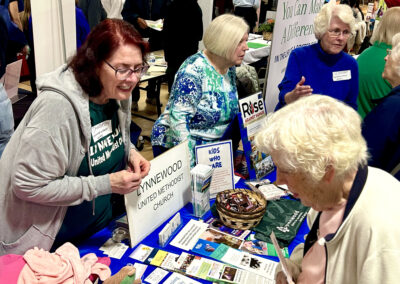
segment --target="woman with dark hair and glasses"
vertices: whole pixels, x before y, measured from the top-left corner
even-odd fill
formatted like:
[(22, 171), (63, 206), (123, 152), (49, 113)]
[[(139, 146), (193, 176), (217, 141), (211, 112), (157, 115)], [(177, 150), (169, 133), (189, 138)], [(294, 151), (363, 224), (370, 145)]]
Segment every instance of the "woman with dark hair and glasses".
[(318, 42), (312, 45), (296, 48), (290, 54), (284, 78), (279, 85), (279, 100), (276, 110), (296, 100), (301, 97), (313, 94), (321, 94), (330, 96), (346, 103), (357, 110), (358, 83), (358, 68), (356, 60), (343, 51), (351, 34), (355, 33), (354, 32), (355, 21), (352, 10), (348, 5), (341, 4), (336, 5), (335, 1), (331, 1), (324, 5), (314, 20), (314, 32)]
[(147, 45), (131, 25), (121, 20), (106, 19), (93, 29), (86, 40), (69, 63), (52, 72), (39, 77), (37, 81), (38, 97), (33, 103), (8, 144), (0, 161), (0, 255), (12, 253), (21, 255), (34, 246), (48, 250), (68, 241), (76, 243), (106, 226), (112, 218), (112, 194), (121, 195), (138, 190), (142, 179), (149, 173), (150, 163), (141, 156), (130, 142), (130, 122), (131, 92), (147, 69), (145, 58)]

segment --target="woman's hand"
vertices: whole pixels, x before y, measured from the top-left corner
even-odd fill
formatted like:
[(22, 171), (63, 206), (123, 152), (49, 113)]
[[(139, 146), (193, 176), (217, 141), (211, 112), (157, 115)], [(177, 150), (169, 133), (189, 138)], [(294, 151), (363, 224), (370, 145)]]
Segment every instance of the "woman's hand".
[(110, 180), (112, 191), (113, 193), (122, 194), (127, 194), (139, 189), (141, 182), (141, 177), (139, 173), (135, 173), (131, 171), (127, 170), (123, 170), (118, 172), (112, 173), (110, 175)]
[(310, 86), (311, 85), (304, 85), (305, 79), (305, 78), (303, 75), (300, 81), (299, 81), (294, 89), (286, 94), (285, 95), (284, 99), (286, 103), (287, 104), (291, 103), (295, 101), (301, 97), (311, 95), (313, 90)]
[(287, 282), (285, 274), (281, 271), (277, 273), (276, 278), (276, 282), (274, 283), (279, 284), (288, 284), (288, 282)]
[(134, 149), (131, 149), (130, 152), (129, 158), (128, 171), (130, 171), (134, 173), (140, 174), (140, 177), (143, 178), (147, 176), (149, 172), (150, 168), (150, 162), (145, 159), (141, 154)]
[(139, 17), (137, 18), (137, 22), (140, 27), (140, 28), (144, 29), (148, 28), (148, 26), (145, 20)]

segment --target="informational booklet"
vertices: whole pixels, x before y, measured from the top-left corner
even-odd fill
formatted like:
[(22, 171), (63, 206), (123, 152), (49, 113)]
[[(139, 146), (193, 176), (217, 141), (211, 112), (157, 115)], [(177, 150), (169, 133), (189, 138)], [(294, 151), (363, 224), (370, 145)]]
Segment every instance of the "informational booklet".
[[(277, 262), (261, 257), (244, 252), (230, 247), (223, 244), (219, 244), (218, 246), (214, 246), (211, 254), (207, 253), (207, 256), (217, 260), (234, 266), (239, 268), (266, 278), (270, 280), (274, 280), (275, 270), (278, 264)], [(195, 250), (193, 251), (202, 255), (203, 251), (199, 244), (199, 243), (194, 246)]]
[(275, 185), (271, 183), (265, 184), (261, 184), (257, 182), (253, 182), (249, 181), (250, 182), (244, 182), (254, 191), (262, 194), (267, 201), (270, 200), (275, 200), (288, 195), (288, 191), (278, 187)]
[(151, 20), (145, 20), (146, 24), (152, 29), (159, 31), (162, 31), (163, 27), (163, 20), (161, 19), (159, 19), (155, 21)]
[(224, 233), (220, 231), (208, 228), (200, 235), (200, 239), (206, 240), (212, 242), (219, 244), (223, 243), (224, 244), (230, 247), (238, 249), (241, 245), (243, 241), (243, 240), (228, 234)]
[(193, 280), (193, 279), (178, 273), (173, 273), (162, 283), (167, 284), (194, 284), (201, 283), (201, 282)]
[(225, 226), (219, 218), (211, 217), (204, 222), (208, 224), (209, 224), (209, 228), (234, 236), (240, 239), (244, 239), (249, 235), (251, 231), (249, 230), (243, 230), (235, 229)]
[(175, 270), (175, 264), (179, 257), (179, 256), (180, 255), (169, 252), (165, 258), (164, 259), (160, 266), (162, 268), (171, 271)]
[(139, 245), (132, 253), (128, 256), (136, 260), (143, 262), (147, 259), (154, 249), (155, 248), (146, 245), (140, 244)]
[(176, 236), (170, 243), (170, 245), (174, 246), (187, 251), (191, 250), (193, 248), (202, 233), (207, 230), (208, 224), (198, 221), (191, 219), (181, 230)]
[(161, 283), (161, 282), (166, 275), (168, 275), (169, 272), (164, 270), (160, 268), (157, 268), (150, 273), (144, 280), (149, 283), (152, 284), (156, 284)]
[[(219, 249), (218, 256), (211, 259), (184, 252), (179, 255), (170, 252), (166, 252), (155, 248), (143, 245), (139, 246), (131, 255), (134, 259), (159, 267), (144, 280), (150, 283), (171, 283), (167, 281), (177, 281), (172, 283), (198, 283), (196, 280), (185, 277), (188, 276), (219, 283), (222, 281), (228, 283), (249, 284), (247, 283), (268, 284), (272, 284), (275, 282), (269, 278), (231, 265), (226, 263), (221, 263), (218, 259), (224, 258), (230, 248), (223, 244), (215, 244), (224, 249)], [(186, 276), (180, 278), (174, 273), (165, 280), (164, 279), (168, 273), (166, 270), (173, 272), (178, 272)], [(146, 269), (147, 265), (142, 265), (142, 272)], [(237, 257), (243, 257), (240, 253)]]
[[(249, 239), (245, 240), (240, 248), (241, 251), (247, 252), (253, 254), (264, 255), (269, 256), (273, 256), (277, 257), (278, 255), (273, 244), (272, 243), (268, 243), (260, 240), (254, 239)], [(286, 247), (281, 249), (282, 253), (285, 257), (289, 257), (288, 248)]]

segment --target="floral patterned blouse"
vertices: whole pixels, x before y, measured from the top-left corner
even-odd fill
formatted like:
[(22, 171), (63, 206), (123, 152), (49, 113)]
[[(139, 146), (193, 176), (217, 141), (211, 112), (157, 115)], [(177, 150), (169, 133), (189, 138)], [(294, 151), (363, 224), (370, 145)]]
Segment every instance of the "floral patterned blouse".
[(188, 57), (177, 72), (168, 103), (165, 110), (153, 125), (151, 141), (153, 146), (162, 146), (166, 148), (171, 148), (186, 139), (189, 141), (189, 148), (191, 156), (191, 167), (195, 165), (194, 149), (196, 145), (200, 145), (219, 141), (227, 129), (230, 123), (238, 112), (238, 99), (236, 85), (235, 67), (230, 67), (225, 75), (219, 74), (211, 64), (202, 51)]

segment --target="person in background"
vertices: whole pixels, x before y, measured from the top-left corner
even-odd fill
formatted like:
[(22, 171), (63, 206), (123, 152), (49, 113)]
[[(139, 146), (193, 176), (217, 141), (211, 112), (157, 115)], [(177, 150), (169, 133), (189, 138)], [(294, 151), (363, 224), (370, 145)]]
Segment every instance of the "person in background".
[(84, 14), (89, 24), (90, 28), (90, 30), (92, 29), (102, 21), (107, 18), (107, 15), (102, 5), (101, 0), (78, 0), (78, 5)]
[(85, 16), (83, 12), (79, 7), (79, 1), (83, 1), (81, 0), (75, 0), (75, 9), (76, 27), (76, 31), (77, 49), (82, 45), (88, 35), (90, 31), (90, 27), (86, 17)]
[[(301, 98), (278, 111), (267, 116), (265, 125), (255, 138), (257, 147), (263, 152), (271, 154), (277, 173), (276, 184), (285, 184), (296, 199), (298, 197), (303, 205), (311, 207), (307, 219), (310, 230), (305, 242), (296, 247), (287, 262), (295, 283), (338, 283), (345, 284), (396, 283), (400, 276), (400, 226), (394, 226), (400, 218), (400, 210), (398, 203), (400, 196), (400, 182), (386, 172), (376, 168), (367, 166), (367, 145), (361, 133), (361, 118), (355, 110), (341, 101), (324, 95), (314, 95)], [(286, 278), (281, 270), (277, 269), (276, 284), (287, 283)]]
[(379, 104), (368, 113), (364, 120), (363, 127), (363, 135), (366, 140), (371, 157), (368, 165), (380, 168), (394, 175), (400, 181), (400, 91), (400, 32), (392, 38), (393, 45), (393, 49), (388, 49), (385, 59), (386, 63), (382, 75), (394, 88), (384, 97), (379, 100)]
[(152, 51), (159, 50), (163, 48), (163, 41), (161, 32), (150, 28), (147, 24), (145, 20), (152, 20), (154, 21), (165, 18), (166, 8), (168, 0), (154, 0), (150, 1), (146, 0), (126, 0), (122, 12), (122, 16), (124, 20), (132, 24), (139, 32), (144, 38), (149, 38), (150, 50)]
[(195, 166), (195, 146), (219, 141), (225, 132), (229, 130), (230, 124), (238, 113), (238, 97), (236, 85), (235, 66), (240, 65), (247, 49), (248, 26), (242, 18), (227, 13), (214, 19), (205, 31), (203, 41), (206, 49), (187, 58), (177, 72), (166, 108), (153, 126), (151, 139), (154, 157), (187, 139), (189, 143), (189, 150), (191, 158), (191, 166)]
[(387, 10), (384, 14), (377, 27), (374, 31), (370, 41), (373, 45), (364, 51), (358, 56), (357, 61), (359, 69), (359, 94), (357, 99), (359, 115), (364, 118), (376, 105), (375, 100), (380, 99), (387, 95), (392, 88), (389, 82), (381, 77), (385, 66), (386, 49), (391, 49), (393, 36), (400, 32), (400, 7), (394, 7)]
[(123, 18), (121, 13), (125, 2), (125, 0), (101, 0), (102, 5), (107, 14), (107, 18), (114, 18), (121, 19)]
[(175, 75), (184, 60), (198, 51), (198, 44), (203, 35), (203, 30), (202, 11), (196, 0), (173, 0), (167, 7), (163, 28), (164, 44), (164, 53), (165, 59), (168, 64), (166, 73), (168, 81), (168, 89), (171, 90)]
[[(14, 125), (13, 112), (11, 102), (8, 96), (4, 87), (4, 82), (0, 82), (0, 159), (3, 152), (14, 131)], [(6, 63), (6, 52), (8, 41), (8, 34), (7, 25), (5, 20), (0, 13), (0, 39), (1, 37), (0, 46), (0, 78), (4, 75), (5, 71)]]
[[(35, 51), (33, 39), (33, 30), (31, 12), (31, 5), (30, 0), (24, 0), (24, 10), (21, 16), (21, 20), (25, 36), (31, 49), (32, 56), (28, 57), (27, 61), (29, 69), (30, 84), (32, 91), (35, 96), (37, 95), (36, 84), (36, 73), (34, 51)], [(81, 9), (78, 6), (80, 0), (75, 0), (75, 10), (76, 32), (76, 43), (78, 48), (82, 45), (90, 31), (90, 28), (87, 20)]]
[(21, 54), (28, 56), (30, 52), (29, 46), (22, 29), (22, 24), (19, 15), (19, 0), (0, 0), (0, 5), (8, 8), (9, 15), (10, 16), (4, 19), (6, 21), (8, 30), (8, 41), (6, 53), (6, 64), (13, 63), (18, 59), (18, 55)]
[(21, 21), (19, 15), (20, 10), (19, 9), (19, 0), (1, 0), (0, 3), (2, 5), (3, 5), (7, 2), (9, 2), (8, 6), (10, 17), (10, 18), (21, 31), (23, 30)]
[(234, 12), (234, 14), (240, 17), (244, 18), (245, 22), (246, 21), (250, 28), (249, 32), (253, 32), (257, 21), (257, 9), (259, 8), (260, 4), (260, 0), (233, 0)]
[[(130, 142), (130, 121), (131, 92), (148, 68), (144, 59), (148, 47), (134, 28), (124, 21), (115, 19), (106, 19), (93, 29), (85, 42), (69, 62), (52, 72), (39, 77), (37, 81), (38, 95), (6, 147), (0, 162), (0, 254), (22, 254), (27, 250), (36, 246), (48, 250), (69, 241), (76, 244), (108, 224), (113, 217), (112, 194), (123, 195), (139, 189), (142, 178), (149, 173), (150, 163), (141, 156)], [(115, 206), (124, 206), (118, 202)]]
[(355, 20), (353, 14), (352, 9), (347, 5), (342, 4), (336, 5), (335, 1), (331, 1), (321, 8), (314, 21), (314, 31), (318, 42), (312, 45), (296, 48), (290, 53), (285, 74), (283, 79), (279, 85), (279, 100), (276, 110), (295, 101), (299, 98), (304, 96), (308, 96), (314, 93), (327, 95), (343, 101), (357, 110), (358, 83), (358, 70), (357, 63), (353, 57), (343, 51), (350, 36), (354, 31)]
[[(155, 21), (160, 19), (164, 19), (166, 10), (167, 0), (154, 0), (150, 1), (146, 0), (126, 0), (123, 9), (121, 13), (124, 20), (132, 24), (139, 32), (143, 38), (149, 38), (150, 50), (152, 51), (161, 50), (163, 47), (162, 36), (162, 32), (152, 29), (147, 25), (146, 20), (151, 20)], [(155, 106), (157, 105), (156, 96), (156, 81), (150, 81), (147, 87), (147, 96), (146, 103)], [(138, 102), (140, 98), (140, 92), (138, 87), (133, 90), (132, 97), (132, 111), (138, 111)]]

